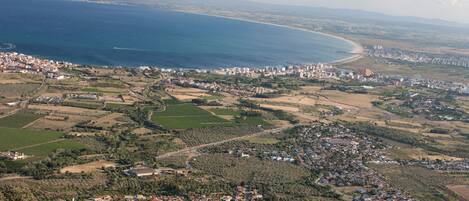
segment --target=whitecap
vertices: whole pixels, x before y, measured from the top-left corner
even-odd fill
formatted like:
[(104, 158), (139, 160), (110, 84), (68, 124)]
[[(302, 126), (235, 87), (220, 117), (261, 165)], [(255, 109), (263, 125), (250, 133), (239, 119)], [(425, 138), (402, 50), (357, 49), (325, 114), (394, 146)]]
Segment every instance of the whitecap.
[(133, 48), (119, 47), (113, 47), (114, 50), (118, 50), (131, 51), (148, 51), (144, 49)]
[(0, 46), (0, 51), (6, 51), (11, 50), (16, 48), (16, 46), (14, 44), (10, 43), (1, 43)]

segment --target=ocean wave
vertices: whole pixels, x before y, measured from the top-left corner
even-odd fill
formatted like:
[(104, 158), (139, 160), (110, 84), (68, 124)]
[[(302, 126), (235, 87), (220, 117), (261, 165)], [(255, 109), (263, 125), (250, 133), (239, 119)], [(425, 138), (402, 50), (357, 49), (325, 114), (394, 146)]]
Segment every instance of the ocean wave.
[(118, 50), (131, 51), (148, 51), (144, 49), (135, 48), (131, 48), (119, 47), (113, 47), (114, 50)]
[(16, 48), (16, 46), (14, 44), (10, 43), (1, 43), (0, 46), (0, 51), (6, 51), (11, 50)]

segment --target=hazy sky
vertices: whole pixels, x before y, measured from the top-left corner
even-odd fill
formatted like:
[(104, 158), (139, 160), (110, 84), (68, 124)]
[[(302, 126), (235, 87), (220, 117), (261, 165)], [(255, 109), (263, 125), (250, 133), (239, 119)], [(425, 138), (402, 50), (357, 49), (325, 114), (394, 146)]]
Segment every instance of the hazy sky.
[(259, 2), (283, 4), (298, 5), (305, 5), (335, 8), (340, 8), (357, 9), (378, 12), (392, 15), (407, 16), (413, 16), (429, 18), (441, 19), (458, 22), (469, 23), (469, 0), (254, 0)]

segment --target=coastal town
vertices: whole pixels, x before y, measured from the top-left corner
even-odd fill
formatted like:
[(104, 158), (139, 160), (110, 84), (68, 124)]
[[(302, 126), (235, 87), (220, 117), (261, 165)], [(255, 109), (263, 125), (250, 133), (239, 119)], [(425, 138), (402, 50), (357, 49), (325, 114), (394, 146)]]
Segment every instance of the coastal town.
[(387, 48), (380, 45), (376, 45), (371, 47), (367, 47), (367, 54), (372, 57), (383, 58), (397, 60), (405, 62), (418, 63), (455, 66), (469, 68), (469, 57), (464, 55), (450, 55), (434, 54), (419, 52), (414, 52), (400, 49), (396, 48)]

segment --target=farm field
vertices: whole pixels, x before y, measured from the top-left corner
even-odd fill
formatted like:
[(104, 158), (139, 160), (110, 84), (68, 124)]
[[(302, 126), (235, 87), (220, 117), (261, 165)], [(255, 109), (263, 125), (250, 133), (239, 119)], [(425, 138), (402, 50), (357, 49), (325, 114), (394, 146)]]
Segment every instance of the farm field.
[(309, 172), (304, 168), (287, 163), (283, 163), (268, 161), (264, 161), (253, 158), (236, 158), (228, 155), (218, 154), (213, 155), (206, 155), (198, 157), (193, 161), (191, 163), (195, 168), (208, 173), (222, 177), (235, 183), (247, 182), (253, 180), (257, 180), (258, 182), (269, 183), (275, 183), (284, 184), (298, 180), (309, 175)]
[(463, 177), (454, 176), (430, 170), (420, 167), (408, 167), (388, 165), (372, 165), (371, 167), (375, 170), (384, 175), (387, 181), (392, 185), (399, 186), (404, 190), (408, 192), (417, 199), (422, 200), (457, 200), (454, 196), (447, 191), (447, 185), (455, 184), (469, 184), (467, 178)]
[(120, 88), (106, 87), (87, 87), (89, 88), (85, 88), (81, 89), (82, 92), (95, 93), (122, 93), (126, 91)]
[(40, 84), (37, 84), (33, 83), (31, 84), (1, 84), (0, 87), (0, 94), (2, 94), (2, 96), (9, 97), (16, 97), (20, 96), (24, 94), (28, 94), (33, 92), (40, 87)]
[(61, 173), (79, 173), (83, 172), (88, 173), (99, 171), (98, 170), (103, 167), (107, 168), (111, 167), (115, 167), (116, 165), (115, 163), (106, 161), (95, 161), (89, 163), (71, 166), (65, 167), (60, 170)]
[(154, 113), (152, 117), (152, 121), (163, 126), (163, 127), (171, 129), (180, 129), (197, 128), (210, 127), (230, 124), (230, 122), (219, 117), (213, 115), (209, 112), (189, 103), (182, 104), (168, 104), (165, 111)]
[(14, 128), (0, 128), (0, 150), (4, 151), (5, 150), (15, 149), (23, 147), (47, 142), (59, 139), (64, 134), (57, 132), (46, 131), (26, 130)]
[(27, 155), (31, 155), (34, 157), (31, 159), (39, 159), (47, 156), (51, 153), (58, 149), (71, 150), (78, 150), (86, 147), (84, 145), (74, 141), (70, 140), (58, 140), (56, 141), (52, 141), (49, 143), (40, 144), (36, 146), (34, 145), (28, 147), (23, 149), (16, 149), (15, 151), (21, 152), (26, 154)]
[(236, 116), (241, 114), (241, 111), (233, 109), (227, 108), (213, 108), (208, 110), (211, 112), (212, 112), (217, 115), (229, 115)]
[(0, 119), (0, 127), (15, 128), (21, 128), (33, 122), (42, 117), (42, 115), (40, 115), (28, 112), (19, 112), (17, 113)]

